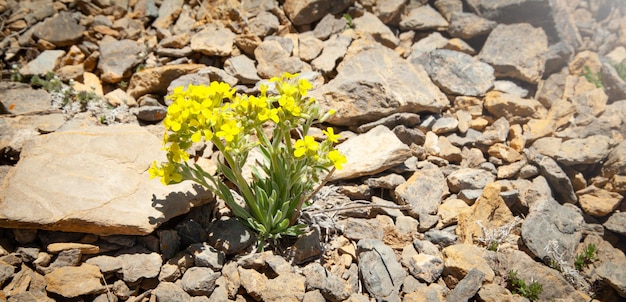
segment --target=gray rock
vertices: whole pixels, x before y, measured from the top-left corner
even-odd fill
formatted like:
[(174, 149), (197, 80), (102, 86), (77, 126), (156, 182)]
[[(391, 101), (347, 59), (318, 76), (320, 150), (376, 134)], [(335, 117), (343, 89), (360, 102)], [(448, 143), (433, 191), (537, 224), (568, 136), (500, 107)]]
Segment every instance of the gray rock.
[[(0, 214), (2, 227), (21, 226), (69, 232), (90, 232), (103, 235), (119, 234), (138, 235), (149, 234), (161, 224), (171, 218), (188, 212), (191, 207), (207, 202), (210, 194), (189, 182), (164, 187), (158, 180), (150, 180), (147, 169), (154, 160), (164, 160), (161, 140), (146, 130), (136, 125), (120, 125), (118, 126), (80, 128), (74, 131), (58, 132), (33, 138), (22, 151), (20, 161), (6, 178), (1, 195)], [(40, 181), (37, 190), (32, 189), (33, 174), (47, 181)], [(191, 192), (195, 193), (173, 193), (171, 192)], [(33, 208), (43, 209), (33, 212)], [(45, 164), (53, 161), (54, 165)]]
[(384, 171), (392, 167), (402, 163), (411, 156), (409, 147), (401, 142), (389, 129), (381, 125), (374, 128), (366, 133), (351, 138), (340, 144), (335, 148), (347, 157), (347, 161), (344, 165), (342, 170), (337, 170), (331, 177), (332, 180), (345, 179), (349, 179), (367, 175), (373, 175)]
[(184, 274), (181, 280), (181, 286), (184, 291), (194, 296), (203, 295), (209, 296), (213, 292), (216, 287), (216, 281), (220, 276), (220, 272), (214, 272), (211, 268), (203, 267), (190, 267)]
[(121, 271), (122, 267), (122, 260), (120, 257), (116, 257), (105, 255), (98, 255), (88, 259), (84, 262), (99, 267), (100, 271), (105, 274)]
[(55, 16), (47, 19), (33, 30), (33, 35), (39, 39), (43, 39), (53, 44), (58, 47), (62, 47), (69, 46), (76, 43), (82, 38), (85, 27), (79, 24), (79, 22), (74, 18), (70, 12), (62, 11)]
[(98, 68), (101, 72), (101, 80), (108, 83), (118, 83), (131, 75), (132, 69), (135, 65), (139, 64), (141, 60), (139, 55), (144, 49), (140, 43), (132, 40), (108, 40), (100, 43), (100, 57), (98, 63)]
[(417, 171), (403, 184), (395, 188), (394, 197), (399, 204), (410, 204), (409, 213), (415, 217), (419, 217), (421, 222), (421, 217), (430, 214), (435, 214), (442, 200), (443, 196), (448, 193), (448, 188), (443, 174), (439, 168), (433, 164), (427, 163)]
[[(183, 4), (183, 0), (165, 0), (160, 6), (158, 12), (158, 16), (156, 20), (152, 24), (153, 27), (158, 28), (168, 28), (174, 21), (182, 11)], [(152, 6), (148, 5), (147, 7), (149, 8)]]
[(30, 61), (23, 67), (19, 69), (19, 72), (25, 76), (44, 75), (54, 71), (59, 63), (60, 59), (67, 53), (63, 50), (47, 50), (39, 54), (35, 59)]
[(518, 278), (524, 280), (527, 285), (533, 280), (543, 285), (542, 292), (539, 296), (539, 299), (548, 301), (552, 300), (563, 299), (579, 302), (587, 301), (575, 288), (566, 281), (558, 271), (534, 260), (527, 254), (521, 251), (513, 250), (506, 253), (495, 253), (497, 263), (499, 263), (499, 275), (507, 275), (509, 271), (515, 271)]
[(71, 249), (67, 250), (64, 250), (59, 253), (56, 258), (49, 266), (50, 268), (54, 268), (70, 266), (78, 266), (81, 261), (82, 254), (80, 249)]
[(497, 25), (497, 22), (482, 18), (472, 13), (460, 12), (456, 12), (451, 15), (448, 31), (452, 37), (459, 38), (465, 40), (472, 39), (472, 38), (489, 34)]
[(261, 296), (264, 301), (302, 301), (305, 294), (305, 277), (296, 273), (284, 273), (273, 279), (269, 282), (267, 282), (265, 288), (261, 291)]
[(539, 167), (542, 176), (545, 177), (548, 182), (553, 189), (558, 198), (557, 200), (562, 203), (571, 203), (576, 204), (578, 199), (575, 194), (571, 180), (557, 162), (552, 159), (552, 158), (539, 154), (532, 148), (528, 149), (525, 149), (525, 155), (531, 163)]
[(458, 13), (463, 11), (463, 3), (459, 0), (436, 0), (434, 3), (435, 8), (437, 9), (446, 20), (450, 21), (452, 16), (454, 13)]
[(451, 192), (456, 193), (460, 192), (462, 190), (467, 190), (480, 189), (484, 188), (487, 184), (495, 181), (495, 175), (489, 172), (482, 169), (470, 168), (462, 168), (449, 174), (446, 179)]
[(444, 267), (444, 262), (440, 257), (426, 254), (416, 254), (409, 258), (407, 267), (410, 274), (419, 280), (427, 283), (431, 283), (437, 280), (441, 275), (443, 271)]
[(160, 106), (140, 106), (138, 109), (136, 114), (138, 119), (143, 121), (150, 122), (157, 122), (163, 120), (167, 114), (167, 107), (158, 105)]
[(344, 57), (349, 46), (353, 39), (350, 36), (341, 34), (342, 35), (335, 35), (331, 36), (328, 40), (323, 42), (321, 54), (311, 62), (311, 67), (315, 70), (317, 70), (323, 73), (327, 73), (332, 72), (335, 68), (338, 61)]
[(15, 272), (15, 266), (9, 264), (3, 261), (0, 261), (0, 284), (4, 284), (4, 282), (13, 276)]
[[(181, 240), (181, 244), (184, 246), (190, 245), (196, 243), (206, 242), (208, 238), (208, 234), (206, 229), (198, 222), (192, 219), (189, 219), (181, 223), (176, 226), (176, 230)], [(197, 209), (202, 209), (201, 207)]]
[(433, 82), (447, 94), (475, 96), (481, 96), (494, 86), (494, 69), (490, 66), (466, 54), (461, 52), (443, 49), (438, 49), (410, 61), (414, 64), (422, 65), (428, 73)]
[(306, 277), (306, 286), (308, 290), (319, 290), (322, 295), (329, 301), (345, 301), (355, 289), (352, 289), (346, 281), (331, 272), (329, 272), (322, 266), (318, 263), (311, 263), (304, 268), (303, 273)]
[(190, 42), (191, 47), (195, 52), (199, 52), (208, 56), (227, 56), (231, 53), (236, 35), (229, 29), (212, 24), (212, 26), (207, 26), (201, 31), (193, 35)]
[(278, 76), (284, 72), (295, 73), (300, 72), (303, 66), (303, 62), (298, 58), (294, 57), (290, 57), (290, 55), (281, 45), (277, 40), (265, 40), (254, 50), (254, 54), (257, 61), (257, 73), (263, 78), (270, 78), (274, 76)]
[(603, 224), (605, 228), (613, 232), (621, 235), (626, 236), (626, 212), (616, 212), (611, 215), (604, 224)]
[(263, 37), (271, 35), (277, 31), (279, 27), (280, 23), (278, 18), (273, 14), (267, 11), (263, 11), (258, 14), (255, 18), (250, 21), (248, 27), (251, 33), (259, 37)]
[(543, 260), (550, 259), (546, 247), (551, 240), (556, 240), (562, 253), (564, 261), (570, 261), (574, 256), (576, 248), (582, 237), (582, 232), (583, 218), (580, 210), (572, 205), (560, 205), (553, 198), (533, 203), (528, 215), (522, 224), (521, 231), (521, 237), (528, 249), (537, 257)]
[(364, 14), (358, 17), (353, 19), (353, 23), (354, 27), (357, 32), (361, 32), (372, 37), (375, 40), (385, 46), (392, 49), (396, 47), (399, 43), (399, 40), (394, 34), (389, 27), (384, 24), (380, 19), (373, 14), (366, 11)]
[(156, 288), (152, 291), (152, 295), (156, 298), (157, 301), (162, 302), (160, 301), (167, 302), (186, 302), (191, 300), (191, 296), (180, 287), (172, 282), (160, 282)]
[(384, 1), (376, 3), (376, 5), (373, 9), (375, 15), (384, 23), (390, 25), (398, 25), (399, 18), (403, 11), (405, 7), (405, 1), (401, 0), (391, 0), (389, 1)]
[(449, 103), (444, 94), (431, 82), (423, 68), (419, 66), (414, 66), (404, 60), (391, 50), (381, 47), (373, 47), (346, 58), (338, 68), (338, 75), (327, 84), (311, 93), (320, 103), (323, 107), (336, 109), (337, 113), (328, 119), (329, 123), (340, 125), (358, 125), (376, 120), (397, 112), (420, 112), (425, 111), (438, 112)]
[(390, 173), (390, 174), (379, 176), (381, 177), (372, 177), (365, 180), (365, 184), (372, 188), (379, 188), (390, 189), (392, 190), (406, 181), (404, 177), (398, 174)]
[(481, 287), (483, 282), (486, 274), (476, 269), (471, 269), (468, 273), (455, 287), (448, 296), (446, 296), (447, 301), (456, 302), (467, 301), (473, 297), (474, 297)]
[(298, 54), (301, 60), (309, 62), (316, 58), (322, 51), (324, 47), (324, 43), (319, 39), (315, 36), (313, 30), (308, 32), (302, 33), (298, 35), (299, 47), (299, 52)]
[(362, 239), (357, 244), (358, 264), (361, 277), (365, 287), (370, 295), (377, 299), (385, 300), (392, 299), (398, 295), (401, 286), (406, 274), (396, 257), (392, 249), (384, 244), (381, 240), (371, 239)]
[(606, 282), (613, 288), (616, 290), (621, 297), (626, 298), (626, 266), (622, 265), (617, 265), (613, 263), (604, 262), (596, 269), (596, 273)]
[(395, 128), (397, 126), (402, 125), (408, 127), (412, 127), (418, 125), (420, 122), (420, 117), (418, 114), (405, 112), (406, 113), (395, 113), (375, 121), (358, 126), (355, 132), (362, 133), (366, 132), (379, 125), (383, 125), (391, 129)]
[(449, 116), (445, 116), (436, 120), (434, 124), (432, 125), (431, 129), (434, 133), (439, 135), (456, 131), (459, 123), (457, 119), (453, 117)]
[(357, 241), (363, 239), (377, 239), (382, 240), (384, 236), (384, 231), (383, 227), (377, 219), (367, 219), (349, 218), (346, 222), (344, 229), (344, 236), (352, 240)]
[(435, 32), (427, 36), (414, 43), (411, 47), (411, 52), (407, 59), (411, 62), (419, 59), (419, 57), (436, 49), (444, 48), (448, 44), (449, 40), (441, 35), (439, 32)]
[(239, 55), (232, 57), (228, 58), (224, 63), (224, 70), (231, 75), (238, 79), (240, 83), (245, 84), (255, 84), (262, 79), (257, 75), (255, 64), (253, 60), (244, 55)]
[(160, 254), (154, 252), (149, 254), (124, 254), (120, 256), (122, 264), (122, 268), (123, 280), (126, 282), (135, 282), (144, 278), (147, 279), (157, 277), (160, 271), (163, 259)]
[(453, 245), (457, 243), (458, 236), (451, 232), (444, 230), (431, 229), (425, 232), (425, 239), (434, 244), (436, 244), (443, 248), (449, 246)]
[(339, 16), (335, 16), (328, 14), (323, 17), (318, 23), (313, 30), (313, 34), (317, 39), (324, 40), (328, 39), (331, 35), (336, 34), (342, 32), (346, 28), (347, 24), (347, 20), (344, 18)]
[[(602, 82), (605, 87), (606, 92), (610, 100), (619, 100), (626, 99), (626, 80), (622, 79), (611, 62), (605, 61), (602, 65), (601, 71), (602, 77), (601, 75)], [(614, 63), (619, 63), (618, 61)]]
[(505, 117), (501, 117), (495, 121), (490, 125), (486, 127), (482, 134), (482, 137), (480, 137), (478, 142), (483, 145), (488, 146), (492, 145), (496, 143), (502, 143), (506, 141), (510, 127), (510, 123), (508, 121)]
[(426, 4), (412, 9), (409, 12), (405, 17), (403, 17), (399, 24), (400, 29), (405, 30), (415, 30), (419, 31), (426, 30), (433, 30), (438, 31), (446, 29), (448, 26), (448, 22), (434, 9), (430, 5)]
[(242, 224), (236, 219), (227, 217), (217, 221), (210, 227), (208, 237), (208, 243), (212, 246), (223, 252), (228, 256), (241, 252), (256, 241), (256, 237), (251, 233), (249, 229)]
[(626, 140), (620, 143), (614, 148), (610, 152), (602, 168), (602, 173), (603, 177), (610, 178), (616, 175), (626, 175)]
[(196, 266), (201, 267), (209, 267), (215, 271), (219, 271), (223, 267), (225, 260), (225, 256), (223, 252), (219, 251), (215, 248), (204, 243), (195, 243), (188, 247), (187, 251), (194, 256), (194, 262)]
[(409, 128), (403, 125), (399, 125), (394, 127), (392, 131), (403, 143), (409, 146), (413, 144), (419, 146), (424, 144), (426, 138), (424, 133), (420, 130), (416, 128)]
[(540, 28), (534, 28), (530, 24), (522, 23), (508, 25), (500, 24), (491, 32), (486, 41), (484, 46), (478, 56), (480, 60), (491, 65), (494, 68), (496, 77), (510, 77), (522, 80), (531, 83), (536, 83), (540, 80), (544, 70), (545, 64), (545, 58), (544, 54), (547, 49), (548, 43), (546, 33)]
[(324, 249), (322, 246), (320, 239), (320, 233), (318, 229), (315, 228), (310, 232), (300, 236), (293, 246), (294, 252), (294, 262), (297, 264), (301, 264), (306, 262), (317, 258), (324, 253)]
[[(0, 111), (11, 114), (24, 115), (28, 115), (40, 111), (44, 111), (50, 109), (52, 101), (51, 95), (43, 89), (35, 89), (26, 84), (18, 83), (0, 83)], [(3, 121), (8, 119), (3, 119), (0, 122), (0, 126), (3, 130), (0, 136), (0, 142), (5, 139), (10, 140), (17, 135), (10, 135), (14, 131), (9, 130), (11, 125), (17, 124), (17, 122), (5, 125)], [(4, 145), (0, 143), (0, 149), (4, 149)], [(18, 150), (21, 150), (21, 145)], [(11, 136), (6, 136), (8, 134)]]
[(502, 23), (516, 23), (534, 21), (546, 20), (550, 18), (550, 4), (541, 1), (523, 0), (502, 1), (498, 0), (468, 0), (467, 3), (470, 9), (478, 14), (479, 16)]
[(610, 138), (602, 135), (594, 135), (583, 139), (574, 139), (568, 140), (559, 145), (561, 146), (556, 153), (554, 158), (560, 163), (567, 166), (586, 164), (588, 165), (600, 163), (608, 156), (611, 151), (610, 144)]

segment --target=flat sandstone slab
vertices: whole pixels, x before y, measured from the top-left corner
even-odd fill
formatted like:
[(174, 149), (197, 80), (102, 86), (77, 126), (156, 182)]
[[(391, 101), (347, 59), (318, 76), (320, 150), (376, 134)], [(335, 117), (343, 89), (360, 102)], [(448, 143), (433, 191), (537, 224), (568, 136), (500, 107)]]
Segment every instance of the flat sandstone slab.
[(191, 181), (164, 187), (158, 179), (149, 180), (148, 169), (153, 160), (166, 160), (160, 138), (137, 125), (117, 125), (105, 127), (90, 127), (38, 136), (24, 145), (19, 162), (7, 175), (0, 187), (0, 227), (15, 228), (31, 228), (60, 231), (92, 233), (102, 235), (124, 234), (129, 235), (144, 235), (150, 233), (161, 224), (176, 216), (187, 213), (191, 207), (200, 205), (212, 199), (210, 193)]

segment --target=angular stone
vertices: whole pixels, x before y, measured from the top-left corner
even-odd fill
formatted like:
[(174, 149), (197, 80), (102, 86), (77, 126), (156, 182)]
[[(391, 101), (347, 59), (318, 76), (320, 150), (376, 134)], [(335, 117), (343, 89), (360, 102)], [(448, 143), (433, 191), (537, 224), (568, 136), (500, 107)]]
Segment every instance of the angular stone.
[(216, 222), (212, 226), (208, 231), (208, 243), (212, 246), (223, 252), (227, 255), (232, 255), (241, 252), (253, 243), (257, 238), (250, 232), (251, 231), (235, 218), (224, 217)]
[(262, 79), (257, 74), (257, 73), (254, 61), (244, 55), (240, 55), (229, 58), (225, 61), (224, 66), (224, 70), (230, 74), (238, 79), (240, 83), (245, 84), (255, 84)]
[(307, 289), (318, 289), (325, 298), (330, 301), (342, 301), (346, 300), (354, 289), (343, 279), (331, 272), (329, 272), (322, 266), (318, 263), (311, 263), (304, 268), (303, 273), (306, 277), (306, 283)]
[[(183, 5), (183, 0), (165, 0), (160, 6), (158, 10), (158, 17), (152, 22), (152, 26), (156, 28), (163, 28), (165, 29), (172, 25), (181, 12)], [(151, 7), (148, 4), (147, 7)]]
[(290, 301), (297, 302), (303, 300), (305, 293), (305, 277), (296, 273), (284, 273), (266, 283), (266, 288), (261, 292), (261, 296), (264, 301), (273, 301), (277, 302), (284, 301)]
[(426, 254), (416, 254), (409, 258), (407, 267), (409, 271), (409, 273), (419, 280), (427, 283), (431, 283), (437, 280), (441, 275), (444, 269), (444, 264), (443, 260), (439, 257)]
[(332, 2), (323, 0), (307, 0), (303, 1), (299, 0), (288, 0), (282, 5), (286, 15), (287, 15), (294, 25), (299, 25), (310, 24), (320, 19), (326, 15), (331, 8)]
[(540, 154), (531, 148), (525, 150), (525, 154), (530, 162), (539, 167), (541, 173), (547, 180), (550, 184), (551, 187), (557, 195), (559, 202), (571, 203), (576, 204), (577, 200), (571, 180), (555, 160), (549, 157)]
[(181, 64), (179, 65), (169, 65), (158, 67), (145, 69), (138, 72), (134, 73), (130, 80), (127, 94), (136, 99), (146, 94), (153, 93), (157, 93), (163, 95), (167, 93), (168, 85), (181, 76), (197, 72), (198, 71), (206, 66), (202, 64)]
[(481, 226), (477, 223), (478, 221), (489, 230), (495, 230), (514, 221), (513, 214), (503, 199), (500, 195), (501, 187), (498, 183), (493, 183), (486, 186), (482, 194), (474, 204), (468, 210), (461, 213), (458, 218), (458, 224), (456, 229), (456, 233), (459, 237), (460, 241), (466, 244), (471, 244), (482, 238), (486, 237)]
[(486, 258), (489, 252), (488, 250), (471, 244), (456, 244), (447, 247), (442, 250), (442, 254), (445, 266), (444, 271), (444, 275), (450, 274), (459, 280), (465, 278), (471, 270), (475, 269), (483, 273), (485, 280), (490, 281), (495, 277), (495, 273), (490, 266)]
[(597, 217), (603, 217), (616, 210), (622, 201), (623, 196), (617, 193), (604, 190), (592, 185), (576, 192), (580, 203), (580, 206), (585, 213)]
[(139, 54), (145, 50), (141, 43), (131, 40), (111, 40), (113, 41), (102, 42), (100, 45), (100, 57), (98, 63), (98, 68), (102, 73), (101, 77), (102, 81), (109, 83), (117, 83), (130, 76), (134, 66), (141, 62)]
[(378, 220), (374, 219), (363, 219), (351, 218), (347, 220), (344, 229), (344, 235), (349, 239), (356, 241), (363, 239), (375, 239), (382, 240), (384, 236), (384, 232), (383, 228)]
[(456, 193), (462, 190), (471, 189), (482, 189), (490, 183), (495, 182), (495, 175), (488, 171), (482, 169), (474, 168), (462, 168), (449, 174), (446, 179), (451, 192)]
[(434, 9), (430, 5), (426, 4), (412, 9), (409, 12), (405, 17), (403, 17), (399, 24), (400, 29), (405, 30), (414, 30), (421, 31), (432, 30), (439, 31), (444, 29), (448, 27), (448, 22)]
[(50, 273), (45, 275), (46, 289), (48, 291), (62, 296), (68, 298), (74, 298), (82, 295), (86, 295), (96, 293), (101, 291), (105, 288), (101, 283), (103, 276), (100, 272), (97, 266), (87, 264), (83, 264), (77, 267), (70, 266), (58, 268)]
[(608, 262), (604, 262), (596, 269), (596, 273), (606, 282), (613, 288), (615, 289), (622, 298), (626, 298), (626, 266), (623, 265), (619, 266)]
[(536, 83), (540, 80), (544, 70), (545, 64), (545, 59), (544, 54), (547, 49), (548, 44), (548, 40), (546, 35), (542, 28), (536, 28), (527, 23), (509, 24), (499, 24), (489, 35), (478, 57), (482, 61), (491, 65), (495, 70), (496, 77), (511, 77), (531, 83)]
[(327, 84), (311, 92), (312, 96), (318, 100), (323, 108), (334, 108), (338, 112), (327, 120), (331, 124), (348, 126), (364, 124), (398, 112), (411, 112), (416, 113), (424, 111), (440, 112), (449, 102), (445, 96), (431, 81), (422, 67), (412, 65), (391, 50), (383, 47), (374, 47), (350, 56), (347, 56), (338, 68), (338, 75)]
[(451, 15), (448, 31), (452, 37), (459, 38), (465, 40), (471, 39), (475, 37), (487, 35), (496, 27), (498, 23), (478, 16), (472, 13), (462, 12), (456, 12)]
[(534, 118), (538, 119), (546, 117), (547, 110), (537, 101), (533, 99), (525, 99), (511, 94), (498, 92), (497, 90), (487, 93), (484, 102), (484, 108), (496, 118), (505, 117), (512, 123), (522, 121), (522, 122), (529, 118)]
[(402, 163), (411, 156), (409, 147), (401, 142), (389, 129), (382, 125), (376, 127), (364, 134), (351, 138), (340, 144), (336, 148), (347, 157), (347, 161), (344, 165), (342, 170), (337, 170), (331, 177), (333, 180), (354, 178), (369, 175), (373, 175), (381, 172), (387, 169)]
[(193, 35), (190, 42), (191, 48), (196, 52), (200, 52), (208, 56), (227, 56), (231, 53), (236, 35), (228, 28), (212, 25), (214, 26), (208, 26), (201, 31)]
[(399, 40), (394, 34), (388, 26), (383, 23), (380, 19), (373, 14), (366, 11), (364, 14), (358, 17), (353, 19), (353, 23), (355, 31), (360, 32), (371, 37), (378, 42), (387, 47), (393, 49), (399, 44)]
[(251, 33), (260, 37), (264, 37), (270, 35), (274, 33), (278, 30), (280, 24), (278, 18), (270, 12), (264, 11), (260, 13), (254, 18), (250, 21), (249, 26), (250, 33)]
[(311, 66), (314, 70), (318, 70), (324, 73), (328, 73), (333, 71), (336, 66), (338, 61), (344, 57), (347, 51), (348, 47), (352, 41), (351, 37), (347, 35), (332, 35), (331, 38), (323, 42), (321, 54), (311, 62)]
[(20, 73), (25, 76), (32, 76), (37, 75), (42, 76), (54, 71), (59, 64), (61, 59), (65, 54), (65, 50), (47, 50), (39, 54), (35, 59), (30, 61), (23, 67), (19, 69)]
[(401, 286), (406, 274), (397, 259), (392, 249), (379, 240), (371, 239), (362, 239), (357, 244), (357, 249), (360, 273), (365, 287), (370, 294), (377, 299), (386, 300), (398, 295)]
[(290, 53), (285, 50), (278, 41), (265, 39), (254, 51), (254, 55), (257, 61), (257, 73), (263, 78), (270, 78), (274, 76), (278, 76), (284, 72), (295, 73), (302, 71), (304, 64), (299, 58), (290, 56)]
[(114, 273), (122, 270), (122, 261), (121, 257), (116, 257), (104, 255), (100, 255), (93, 257), (86, 260), (85, 263), (97, 266), (103, 274)]
[[(154, 160), (164, 160), (161, 140), (146, 130), (136, 125), (121, 125), (105, 127), (89, 127), (35, 137), (22, 150), (20, 161), (4, 180), (0, 201), (0, 224), (4, 227), (25, 227), (72, 232), (90, 232), (103, 235), (117, 234), (140, 235), (148, 234), (170, 218), (186, 213), (192, 207), (208, 201), (209, 193), (188, 181), (166, 187), (157, 180), (149, 180), (147, 169)], [(34, 174), (41, 178), (36, 189), (32, 186)], [(33, 208), (41, 209), (33, 212)], [(171, 192), (186, 192), (175, 194)]]
[(428, 73), (433, 82), (446, 94), (473, 96), (480, 96), (484, 94), (493, 87), (495, 78), (494, 73), (494, 69), (490, 66), (469, 55), (461, 52), (444, 49), (438, 49), (410, 61), (411, 63), (422, 65)]
[(605, 162), (602, 167), (602, 176), (607, 178), (611, 178), (615, 175), (626, 175), (626, 140), (624, 140), (611, 150)]
[[(50, 109), (52, 100), (49, 93), (42, 89), (36, 89), (32, 88), (28, 85), (19, 83), (0, 83), (0, 111), (11, 114), (26, 115)], [(5, 135), (10, 134), (6, 138), (7, 140), (11, 140), (15, 138), (15, 135), (10, 135), (12, 131), (8, 129), (12, 126), (16, 126), (17, 122), (13, 122), (8, 125), (4, 125), (4, 121), (0, 121), (3, 130), (0, 136), (0, 141), (5, 139)], [(4, 144), (0, 144), (0, 149), (4, 148)]]
[(155, 297), (157, 301), (190, 301), (191, 296), (180, 287), (175, 284), (171, 282), (160, 282), (156, 288), (152, 291), (152, 295)]
[(454, 302), (468, 301), (470, 299), (477, 293), (482, 286), (483, 280), (485, 280), (485, 274), (477, 269), (474, 268), (470, 270), (466, 276), (458, 283), (448, 296), (446, 296), (447, 301)]
[(611, 215), (603, 225), (604, 227), (610, 231), (621, 235), (626, 236), (626, 212), (616, 212)]
[(443, 173), (436, 165), (428, 163), (417, 171), (403, 184), (395, 188), (394, 197), (398, 203), (410, 205), (409, 213), (415, 217), (419, 217), (431, 214), (435, 214), (442, 200), (443, 196), (447, 194), (448, 190)]
[(317, 57), (322, 51), (324, 47), (324, 43), (319, 39), (315, 36), (313, 31), (303, 33), (299, 34), (298, 38), (299, 44), (299, 52), (298, 54), (301, 60), (309, 62)]
[(568, 261), (573, 259), (576, 247), (582, 236), (583, 217), (580, 209), (569, 204), (563, 205), (558, 204), (553, 198), (536, 202), (530, 209), (528, 215), (522, 224), (521, 232), (521, 236), (524, 243), (533, 254), (540, 259), (548, 259), (549, 256), (545, 248), (551, 240), (556, 240), (563, 255), (563, 260)]
[(81, 253), (86, 255), (91, 254), (98, 254), (100, 250), (97, 245), (78, 243), (52, 243), (47, 246), (48, 252), (55, 254), (65, 250), (76, 249), (80, 249)]
[(221, 273), (215, 272), (211, 269), (206, 267), (190, 267), (184, 274), (181, 280), (181, 286), (184, 291), (194, 296), (203, 295), (209, 296), (213, 292), (216, 287), (216, 282)]
[(121, 255), (123, 280), (126, 282), (135, 282), (144, 278), (147, 279), (157, 277), (160, 271), (163, 259), (160, 254), (154, 252), (149, 254), (127, 254)]
[(40, 39), (44, 39), (58, 47), (62, 47), (69, 46), (79, 41), (82, 37), (85, 28), (74, 18), (70, 12), (62, 11), (59, 14), (46, 20), (38, 26), (37, 26), (33, 32), (34, 36)]

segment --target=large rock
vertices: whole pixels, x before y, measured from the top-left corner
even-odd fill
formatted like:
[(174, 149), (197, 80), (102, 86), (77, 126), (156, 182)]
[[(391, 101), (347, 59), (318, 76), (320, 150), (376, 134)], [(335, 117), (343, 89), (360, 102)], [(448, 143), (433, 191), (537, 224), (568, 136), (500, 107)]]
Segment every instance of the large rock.
[(394, 166), (401, 164), (411, 156), (410, 149), (397, 138), (393, 132), (384, 126), (380, 125), (372, 129), (366, 133), (352, 138), (338, 145), (337, 149), (346, 156), (347, 161), (344, 165), (342, 170), (336, 170), (332, 176), (333, 180), (354, 178), (363, 176), (376, 174)]
[(77, 267), (68, 266), (59, 268), (45, 275), (46, 287), (47, 291), (60, 295), (67, 298), (74, 298), (83, 295), (93, 294), (104, 290), (104, 286), (101, 284), (101, 280), (104, 278), (97, 266), (87, 264), (83, 264)]
[(142, 44), (132, 40), (113, 40), (111, 41), (102, 42), (100, 46), (100, 58), (98, 63), (98, 67), (102, 73), (101, 77), (102, 81), (109, 83), (118, 83), (123, 79), (131, 75), (132, 67), (141, 62), (139, 54), (144, 50)]
[(301, 25), (313, 23), (328, 14), (332, 4), (335, 1), (319, 0), (286, 0), (283, 5), (286, 14), (294, 25)]
[(394, 197), (398, 203), (410, 205), (409, 213), (415, 217), (419, 217), (421, 221), (427, 216), (436, 214), (438, 208), (441, 203), (444, 196), (448, 194), (448, 190), (443, 173), (436, 165), (427, 162), (422, 168), (417, 171), (404, 183), (395, 188)]
[(231, 53), (236, 35), (231, 30), (227, 28), (216, 26), (207, 26), (206, 28), (192, 36), (190, 44), (193, 51), (200, 52), (208, 56), (227, 56)]
[(545, 66), (545, 58), (544, 54), (547, 50), (548, 42), (547, 37), (543, 29), (534, 27), (526, 23), (508, 25), (504, 24), (500, 24), (491, 32), (486, 41), (484, 46), (478, 56), (480, 60), (489, 64), (495, 69), (495, 73), (497, 77), (511, 77), (531, 83), (536, 83), (541, 79)]
[(171, 218), (188, 212), (191, 207), (205, 203), (211, 195), (190, 181), (165, 187), (156, 179), (150, 181), (147, 169), (154, 160), (164, 160), (161, 140), (146, 130), (135, 125), (120, 125), (107, 127), (88, 127), (36, 137), (24, 146), (20, 161), (5, 178), (0, 191), (0, 226), (12, 228), (33, 228), (71, 232), (87, 232), (106, 235), (115, 234), (146, 235)]
[(346, 57), (337, 69), (339, 73), (335, 78), (321, 88), (311, 92), (320, 103), (324, 107), (337, 109), (337, 113), (329, 118), (328, 122), (333, 124), (351, 126), (374, 121), (397, 112), (440, 112), (449, 102), (444, 94), (432, 83), (423, 67), (412, 65), (391, 50), (383, 47), (374, 47)]
[(165, 94), (169, 84), (181, 76), (193, 73), (207, 66), (200, 64), (181, 64), (179, 65), (169, 65), (146, 69), (133, 74), (129, 83), (127, 94), (137, 99), (141, 96), (150, 93), (154, 93)]
[(82, 37), (85, 27), (79, 24), (78, 20), (75, 19), (70, 12), (62, 11), (57, 15), (46, 20), (35, 28), (32, 34), (39, 39), (43, 39), (59, 47), (69, 46), (79, 41)]
[(391, 247), (385, 245), (381, 240), (371, 239), (362, 239), (357, 244), (357, 249), (360, 273), (365, 287), (370, 294), (378, 300), (388, 300), (398, 299), (397, 296), (406, 274), (396, 257)]
[(474, 96), (480, 96), (484, 94), (493, 87), (495, 78), (493, 68), (487, 64), (479, 61), (471, 56), (461, 52), (444, 49), (438, 49), (410, 61), (414, 64), (418, 64), (423, 66), (433, 81), (441, 90), (447, 94)]

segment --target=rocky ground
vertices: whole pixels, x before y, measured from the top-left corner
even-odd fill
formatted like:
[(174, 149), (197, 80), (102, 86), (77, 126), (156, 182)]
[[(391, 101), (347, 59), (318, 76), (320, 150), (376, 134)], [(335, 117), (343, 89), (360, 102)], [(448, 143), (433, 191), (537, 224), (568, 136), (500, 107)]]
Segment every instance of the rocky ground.
[[(626, 60), (626, 5), (621, 0), (432, 0), (203, 0), (0, 0), (0, 51), (2, 70), (0, 97), (0, 301), (528, 301), (623, 301), (626, 297), (626, 202)], [(146, 169), (153, 160), (161, 158), (161, 122), (167, 109), (166, 93), (176, 86), (225, 81), (244, 93), (257, 93), (259, 84), (285, 71), (298, 73), (314, 82), (312, 94), (323, 107), (338, 110), (327, 123), (345, 138), (338, 146), (349, 161), (321, 191), (301, 217), (312, 229), (298, 240), (285, 240), (265, 253), (253, 253), (254, 236), (229, 215), (228, 210), (201, 188), (189, 183), (166, 187), (148, 177)], [(198, 163), (210, 170), (217, 156), (209, 147), (196, 152)]]

